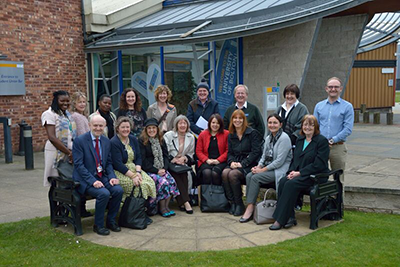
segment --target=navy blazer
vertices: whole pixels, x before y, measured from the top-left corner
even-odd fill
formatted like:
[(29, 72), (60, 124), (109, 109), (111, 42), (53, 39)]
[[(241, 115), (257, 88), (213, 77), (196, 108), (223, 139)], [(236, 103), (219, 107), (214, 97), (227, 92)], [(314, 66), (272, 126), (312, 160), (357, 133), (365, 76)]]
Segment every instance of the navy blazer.
[[(73, 177), (74, 181), (80, 182), (80, 186), (78, 187), (78, 191), (82, 194), (84, 194), (87, 188), (94, 185), (92, 184), (98, 180), (97, 169), (95, 155), (95, 151), (92, 140), (90, 132), (87, 132), (74, 140), (73, 149), (72, 151), (73, 155), (74, 164)], [(103, 175), (101, 180), (104, 181), (105, 178), (108, 182), (112, 178), (116, 178), (113, 168), (111, 154), (111, 147), (110, 140), (104, 136), (100, 136), (100, 143), (101, 147), (102, 159)]]
[[(114, 170), (116, 170), (121, 173), (124, 174), (129, 170), (126, 166), (125, 164), (127, 163), (128, 159), (128, 154), (125, 148), (125, 146), (121, 141), (117, 135), (116, 135), (110, 140), (111, 144), (111, 148), (112, 158)], [(131, 147), (134, 153), (134, 161), (135, 165), (137, 165), (141, 166), (142, 164), (142, 159), (138, 141), (137, 138), (130, 134), (129, 137), (129, 144)]]
[(292, 171), (300, 171), (301, 177), (298, 177), (303, 180), (308, 179), (310, 175), (314, 174), (323, 173), (329, 172), (328, 164), (329, 154), (330, 150), (328, 140), (323, 136), (319, 134), (312, 137), (312, 141), (311, 141), (303, 152), (303, 148), (305, 136), (301, 136), (297, 139), (296, 146), (294, 153), (293, 159), (287, 173), (289, 174)]

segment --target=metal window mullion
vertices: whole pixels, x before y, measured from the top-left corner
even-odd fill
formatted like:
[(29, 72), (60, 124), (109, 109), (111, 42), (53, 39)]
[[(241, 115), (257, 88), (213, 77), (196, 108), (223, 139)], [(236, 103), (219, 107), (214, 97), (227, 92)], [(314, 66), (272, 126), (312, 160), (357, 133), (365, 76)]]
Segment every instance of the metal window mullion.
[[(103, 66), (102, 64), (99, 64), (100, 72), (102, 77), (103, 83), (105, 89), (107, 94), (110, 95), (110, 93), (107, 83), (106, 79), (108, 79), (105, 76)], [(99, 53), (95, 54), (97, 55), (98, 61), (98, 62), (102, 63), (101, 62), (100, 54)]]

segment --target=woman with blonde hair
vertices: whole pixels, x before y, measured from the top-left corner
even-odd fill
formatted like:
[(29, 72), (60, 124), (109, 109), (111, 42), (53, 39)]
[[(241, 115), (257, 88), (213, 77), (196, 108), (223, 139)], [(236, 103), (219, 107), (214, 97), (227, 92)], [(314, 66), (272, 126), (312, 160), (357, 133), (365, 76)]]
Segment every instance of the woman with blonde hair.
[(74, 120), (76, 124), (77, 130), (77, 136), (81, 135), (89, 131), (90, 130), (87, 115), (88, 115), (87, 106), (87, 99), (85, 94), (79, 91), (73, 94), (71, 98), (71, 109), (72, 113), (71, 116)]

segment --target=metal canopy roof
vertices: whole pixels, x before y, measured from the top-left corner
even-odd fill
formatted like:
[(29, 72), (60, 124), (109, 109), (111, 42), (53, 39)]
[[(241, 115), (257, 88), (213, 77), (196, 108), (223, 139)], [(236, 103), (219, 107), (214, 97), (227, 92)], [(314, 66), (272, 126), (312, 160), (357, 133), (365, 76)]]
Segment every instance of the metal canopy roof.
[(367, 25), (365, 29), (359, 46), (358, 53), (360, 53), (376, 49), (396, 41), (400, 38), (400, 12), (392, 12), (390, 13), (382, 13), (374, 15), (372, 19)]
[(370, 0), (250, 0), (246, 1), (236, 0), (214, 0), (188, 3), (175, 6), (165, 7), (160, 11), (134, 22), (114, 30), (111, 34), (93, 43), (87, 45), (85, 51), (90, 52), (108, 51), (147, 46), (159, 46), (175, 44), (196, 43), (246, 36), (291, 26), (334, 14), (362, 4)]

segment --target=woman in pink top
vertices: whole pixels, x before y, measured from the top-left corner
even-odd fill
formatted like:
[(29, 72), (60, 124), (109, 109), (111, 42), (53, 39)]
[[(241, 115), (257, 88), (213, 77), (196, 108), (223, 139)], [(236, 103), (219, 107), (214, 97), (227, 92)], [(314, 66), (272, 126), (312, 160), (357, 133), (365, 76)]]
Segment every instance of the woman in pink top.
[(78, 91), (72, 95), (71, 102), (71, 109), (72, 113), (71, 115), (74, 120), (76, 124), (77, 130), (77, 136), (81, 135), (89, 131), (89, 125), (87, 117), (88, 114), (87, 109), (87, 99), (85, 94), (81, 92)]

